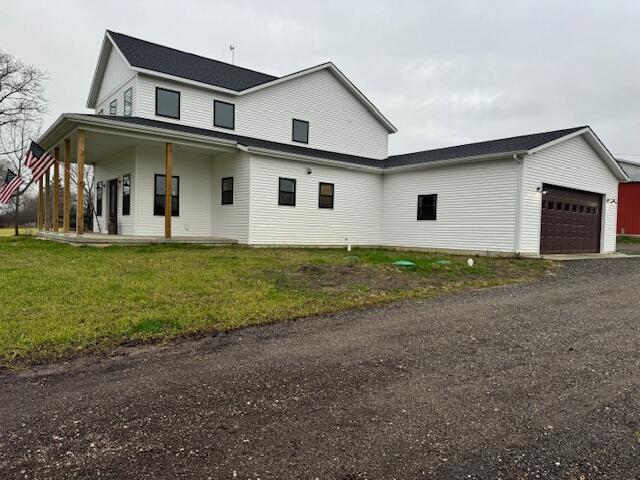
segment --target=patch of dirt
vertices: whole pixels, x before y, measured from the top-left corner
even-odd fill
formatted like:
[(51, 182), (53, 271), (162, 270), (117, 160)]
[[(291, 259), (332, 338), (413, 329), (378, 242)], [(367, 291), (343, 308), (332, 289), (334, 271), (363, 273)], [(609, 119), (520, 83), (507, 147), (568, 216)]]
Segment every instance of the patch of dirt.
[(425, 278), (408, 272), (403, 272), (393, 267), (374, 267), (366, 265), (350, 264), (345, 265), (335, 264), (304, 264), (296, 271), (289, 273), (280, 272), (279, 285), (286, 287), (319, 289), (333, 291), (344, 291), (363, 287), (370, 291), (375, 292), (429, 287), (428, 283)]

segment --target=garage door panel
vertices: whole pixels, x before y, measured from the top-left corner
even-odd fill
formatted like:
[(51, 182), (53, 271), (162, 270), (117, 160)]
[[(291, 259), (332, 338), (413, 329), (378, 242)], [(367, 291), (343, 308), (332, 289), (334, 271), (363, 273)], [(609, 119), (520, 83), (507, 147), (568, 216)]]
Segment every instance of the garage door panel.
[(542, 208), (540, 249), (541, 253), (600, 253), (600, 239), (602, 198), (600, 194), (545, 185), (542, 201)]

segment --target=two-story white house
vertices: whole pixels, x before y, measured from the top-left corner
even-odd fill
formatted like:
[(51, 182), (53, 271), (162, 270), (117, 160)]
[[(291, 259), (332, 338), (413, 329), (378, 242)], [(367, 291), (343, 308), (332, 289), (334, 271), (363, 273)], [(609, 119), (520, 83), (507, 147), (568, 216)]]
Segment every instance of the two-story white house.
[(388, 156), (388, 136), (398, 130), (336, 66), (327, 62), (280, 78), (108, 31), (106, 32), (86, 105), (96, 114), (62, 114), (38, 142), (73, 162), (94, 165), (96, 188), (94, 231), (131, 236), (223, 238), (250, 245), (376, 246), (501, 253), (610, 252), (615, 250), (617, 186), (626, 176), (604, 145), (588, 126), (400, 155)]

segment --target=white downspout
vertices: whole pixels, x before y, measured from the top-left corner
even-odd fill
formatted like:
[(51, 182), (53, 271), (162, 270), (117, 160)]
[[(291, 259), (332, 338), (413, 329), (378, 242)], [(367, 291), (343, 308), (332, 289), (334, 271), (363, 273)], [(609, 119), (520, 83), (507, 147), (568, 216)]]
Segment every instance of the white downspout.
[(521, 248), (521, 231), (523, 212), (522, 213), (523, 205), (524, 175), (524, 157), (519, 157), (515, 153), (512, 158), (518, 163), (518, 180), (516, 204), (516, 218), (515, 233), (514, 250), (516, 255), (519, 256)]

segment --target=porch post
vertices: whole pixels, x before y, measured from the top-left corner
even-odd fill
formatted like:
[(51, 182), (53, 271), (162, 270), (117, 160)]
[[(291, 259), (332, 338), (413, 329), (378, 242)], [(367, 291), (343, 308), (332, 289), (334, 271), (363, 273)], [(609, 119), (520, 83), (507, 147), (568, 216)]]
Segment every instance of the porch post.
[(65, 139), (64, 144), (64, 172), (63, 212), (63, 232), (68, 234), (70, 231), (70, 208), (71, 204), (70, 181), (70, 167), (71, 145), (70, 139)]
[(38, 181), (38, 191), (37, 214), (37, 227), (39, 231), (43, 230), (43, 207), (42, 209), (44, 197), (43, 186), (43, 181), (41, 177)]
[(54, 151), (55, 163), (54, 161), (53, 177), (54, 181), (53, 188), (53, 195), (52, 218), (52, 228), (53, 232), (58, 233), (59, 223), (59, 161), (60, 151), (59, 147), (55, 147)]
[(77, 132), (77, 187), (76, 230), (76, 235), (82, 235), (84, 232), (84, 171), (85, 149), (85, 131), (80, 129)]
[(171, 238), (172, 234), (171, 217), (172, 195), (171, 185), (172, 181), (173, 148), (172, 143), (166, 143), (165, 170), (165, 238)]
[(50, 167), (45, 174), (45, 190), (44, 213), (44, 217), (45, 229), (46, 231), (50, 230), (51, 224), (49, 216), (51, 212), (49, 209), (49, 204), (51, 199), (50, 182)]

